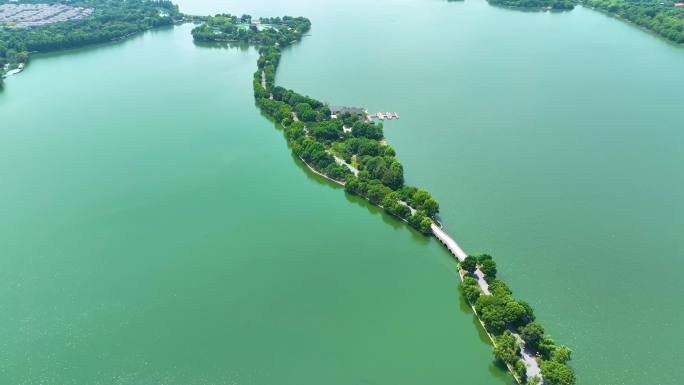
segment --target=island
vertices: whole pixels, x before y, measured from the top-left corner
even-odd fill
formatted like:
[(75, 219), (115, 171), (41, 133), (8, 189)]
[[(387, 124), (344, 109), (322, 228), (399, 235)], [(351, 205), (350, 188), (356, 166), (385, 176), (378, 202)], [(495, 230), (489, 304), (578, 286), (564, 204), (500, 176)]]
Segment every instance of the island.
[(360, 196), (426, 235), (435, 235), (457, 259), (462, 293), (493, 344), (494, 355), (509, 371), (518, 383), (557, 385), (574, 385), (575, 375), (568, 362), (571, 358), (571, 350), (565, 346), (557, 346), (552, 338), (544, 333), (544, 328), (535, 318), (534, 311), (528, 303), (514, 299), (511, 289), (497, 277), (496, 261), (489, 255), (470, 256), (465, 254), (456, 243), (440, 226), (438, 220), (439, 205), (429, 192), (405, 184), (402, 164), (397, 160), (395, 151), (384, 139), (383, 124), (377, 121), (362, 108), (329, 105), (313, 98), (276, 85), (275, 79), (283, 48), (299, 41), (310, 30), (311, 22), (303, 17), (254, 18), (249, 15), (222, 14), (198, 19), (202, 23), (191, 31), (196, 42), (213, 42), (219, 44), (253, 44), (257, 46), (259, 54), (253, 80), (254, 98), (262, 113), (283, 129), (285, 138), (294, 155), (313, 173), (345, 188), (346, 193)]
[(16, 73), (22, 70), (29, 59), (30, 53), (47, 52), (73, 48), (120, 39), (152, 28), (171, 25), (185, 19), (175, 4), (166, 0), (139, 0), (119, 1), (97, 0), (72, 0), (66, 5), (56, 0), (25, 1), (21, 2), (6, 0), (0, 0), (0, 87), (4, 75)]

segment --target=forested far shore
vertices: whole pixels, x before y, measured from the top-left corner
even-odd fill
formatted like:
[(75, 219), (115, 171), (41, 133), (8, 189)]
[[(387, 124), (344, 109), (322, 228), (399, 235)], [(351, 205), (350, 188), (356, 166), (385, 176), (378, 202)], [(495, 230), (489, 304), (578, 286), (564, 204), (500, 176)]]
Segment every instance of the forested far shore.
[(572, 10), (575, 5), (575, 1), (571, 0), (487, 0), (490, 4), (504, 7), (528, 9), (537, 9), (560, 10)]
[(488, 0), (489, 4), (514, 8), (540, 10), (570, 10), (579, 4), (606, 12), (628, 21), (653, 32), (670, 41), (680, 44), (684, 43), (684, 3), (680, 1), (642, 0), (633, 1), (627, 0)]
[(681, 44), (684, 43), (684, 5), (680, 6), (675, 6), (676, 2), (651, 0), (645, 1), (607, 0), (582, 0), (581, 4), (590, 7), (598, 9), (617, 16), (655, 33), (673, 42)]
[[(29, 28), (15, 28), (10, 25), (0, 26), (0, 75), (28, 61), (30, 53), (54, 51), (79, 47), (92, 44), (107, 42), (118, 39), (156, 27), (171, 25), (183, 19), (176, 5), (168, 0), (134, 0), (120, 1), (98, 0), (70, 0), (67, 5), (74, 7), (93, 8), (93, 14), (89, 17)], [(64, 4), (62, 0), (23, 0), (19, 2), (0, 0), (0, 4)]]

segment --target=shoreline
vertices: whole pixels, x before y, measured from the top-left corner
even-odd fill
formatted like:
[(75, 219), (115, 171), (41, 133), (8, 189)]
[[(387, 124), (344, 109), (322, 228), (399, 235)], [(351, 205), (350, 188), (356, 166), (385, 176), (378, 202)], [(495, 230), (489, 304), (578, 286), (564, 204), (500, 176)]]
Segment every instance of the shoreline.
[(52, 49), (28, 51), (26, 60), (16, 63), (16, 67), (11, 68), (6, 70), (0, 67), (0, 78), (16, 75), (24, 71), (28, 65), (33, 55), (39, 55), (55, 53), (63, 53), (80, 49), (90, 48), (121, 42), (150, 31), (181, 25), (193, 22), (193, 16), (185, 14), (181, 14), (181, 19), (175, 20), (168, 24), (147, 27), (140, 30), (131, 32), (120, 36), (114, 37), (108, 40), (98, 41), (89, 41), (77, 45)]
[(585, 9), (597, 12), (603, 15), (617, 20), (625, 23), (645, 33), (655, 37), (660, 40), (669, 44), (675, 47), (684, 48), (684, 43), (679, 43), (668, 38), (662, 35), (656, 31), (648, 28), (637, 23), (615, 12), (611, 12), (607, 10), (589, 5), (583, 1), (579, 1), (577, 5)]

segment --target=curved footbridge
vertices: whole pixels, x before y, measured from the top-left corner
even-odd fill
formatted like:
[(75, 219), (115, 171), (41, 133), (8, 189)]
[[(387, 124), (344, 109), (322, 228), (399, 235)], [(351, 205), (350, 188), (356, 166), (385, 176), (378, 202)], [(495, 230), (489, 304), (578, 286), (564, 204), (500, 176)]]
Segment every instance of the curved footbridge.
[[(446, 233), (443, 229), (438, 226), (433, 222), (431, 226), (431, 229), (434, 235), (448, 250), (460, 263), (468, 256), (453, 238)], [(522, 345), (521, 352), (521, 357), (525, 363), (527, 368), (526, 372), (528, 379), (536, 376), (541, 379), (541, 372), (538, 363), (534, 357), (534, 354), (524, 347), (524, 342), (520, 336), (516, 333), (512, 333)], [(485, 295), (491, 295), (487, 281), (484, 279), (484, 275), (478, 268), (475, 272), (480, 288)], [(490, 334), (490, 338), (495, 345), (496, 343)], [(463, 275), (459, 275), (463, 280)]]
[(438, 226), (433, 222), (431, 226), (432, 231), (436, 238), (443, 244), (447, 247), (447, 248), (458, 260), (460, 262), (464, 261), (467, 255), (462, 249), (455, 241), (453, 238), (452, 238)]

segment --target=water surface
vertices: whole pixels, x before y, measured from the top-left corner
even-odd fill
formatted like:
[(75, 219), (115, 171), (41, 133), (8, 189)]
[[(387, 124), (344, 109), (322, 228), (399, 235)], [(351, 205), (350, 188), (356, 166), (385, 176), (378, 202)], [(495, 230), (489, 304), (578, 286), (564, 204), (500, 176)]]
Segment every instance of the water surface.
[(37, 57), (22, 75), (9, 79), (0, 96), (0, 245), (0, 379), (7, 384), (298, 384), (414, 384), (418, 383), (449, 384), (458, 376), (473, 384), (509, 383), (509, 377), (493, 364), (489, 347), (460, 298), (454, 263), (439, 245), (386, 217), (378, 210), (309, 175), (292, 157), (281, 132), (259, 114), (252, 97), (251, 80), (258, 54), (252, 49), (209, 48), (193, 45), (188, 25), (146, 33), (121, 43)]
[[(453, 262), (439, 246), (306, 173), (292, 160), (281, 134), (257, 112), (250, 93), (255, 51), (194, 46), (185, 27), (149, 33), (123, 43), (38, 58), (0, 94), (0, 139), (1, 281), (0, 369), (13, 383), (76, 384), (222, 383), (249, 384), (293, 383), (503, 384), (511, 381), (492, 364), (490, 349), (459, 299)], [(400, 112), (402, 119), (387, 125), (386, 132), (406, 170), (408, 183), (429, 188), (442, 204), (443, 223), (467, 251), (494, 253), (502, 275), (519, 295), (533, 304), (551, 336), (573, 347), (578, 384), (677, 385), (684, 374), (677, 359), (683, 345), (682, 309), (676, 298), (684, 289), (676, 274), (683, 269), (684, 185), (680, 173), (684, 155), (680, 113), (684, 51), (618, 20), (581, 8), (565, 13), (526, 13), (491, 7), (483, 1), (445, 2), (435, 0), (294, 2), (201, 0), (180, 2), (185, 12), (308, 16), (314, 24), (310, 36), (284, 53), (277, 82), (329, 102)]]

